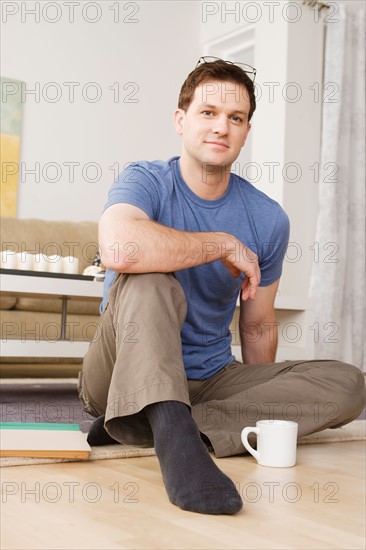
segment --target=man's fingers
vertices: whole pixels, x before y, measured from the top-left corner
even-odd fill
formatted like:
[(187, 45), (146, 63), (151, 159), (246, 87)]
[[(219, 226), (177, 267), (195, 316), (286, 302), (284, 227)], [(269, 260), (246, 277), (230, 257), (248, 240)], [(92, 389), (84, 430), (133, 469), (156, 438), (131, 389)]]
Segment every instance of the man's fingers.
[(244, 302), (248, 297), (248, 294), (247, 289), (249, 280), (246, 276), (243, 280), (241, 287), (242, 291), (241, 297)]
[(255, 273), (251, 276), (246, 275), (246, 277), (244, 278), (241, 286), (242, 290), (242, 298), (245, 302), (248, 298), (254, 299), (257, 291), (257, 289), (260, 283), (260, 272), (259, 267), (255, 271)]
[(252, 291), (252, 284), (250, 278), (246, 276), (243, 281), (242, 286), (242, 300), (245, 301), (251, 297)]
[(233, 277), (238, 278), (242, 272), (246, 275), (242, 283), (242, 299), (246, 300), (249, 298), (254, 299), (256, 294), (257, 287), (259, 286), (261, 275), (257, 255), (247, 247), (244, 248), (246, 257), (243, 261), (235, 255), (230, 253), (225, 258), (221, 260), (223, 264), (229, 271)]
[(254, 283), (251, 285), (250, 290), (250, 299), (254, 299), (256, 294), (259, 283), (258, 279), (256, 279)]

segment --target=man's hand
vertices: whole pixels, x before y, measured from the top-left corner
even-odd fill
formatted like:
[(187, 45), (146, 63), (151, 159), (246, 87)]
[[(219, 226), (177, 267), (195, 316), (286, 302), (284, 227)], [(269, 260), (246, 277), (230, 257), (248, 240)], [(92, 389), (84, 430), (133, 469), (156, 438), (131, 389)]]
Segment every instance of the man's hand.
[[(227, 246), (225, 255), (221, 260), (223, 264), (229, 271), (233, 277), (238, 278), (242, 272), (246, 274), (241, 286), (242, 291), (241, 296), (243, 301), (250, 299), (254, 299), (261, 279), (261, 275), (257, 255), (242, 243), (231, 237)], [(234, 245), (234, 250), (230, 250)]]

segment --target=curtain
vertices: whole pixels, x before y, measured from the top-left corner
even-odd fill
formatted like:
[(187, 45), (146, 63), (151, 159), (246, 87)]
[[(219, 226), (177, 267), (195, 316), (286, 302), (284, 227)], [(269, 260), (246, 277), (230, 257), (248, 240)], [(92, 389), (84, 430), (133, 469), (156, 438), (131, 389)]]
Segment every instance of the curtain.
[(365, 37), (365, 4), (360, 2), (355, 5), (339, 4), (338, 22), (328, 22), (326, 29), (321, 165), (319, 187), (319, 207), (316, 234), (316, 251), (311, 275), (310, 294), (314, 299), (315, 317), (314, 333), (316, 357), (342, 360), (354, 364), (366, 372), (365, 357)]

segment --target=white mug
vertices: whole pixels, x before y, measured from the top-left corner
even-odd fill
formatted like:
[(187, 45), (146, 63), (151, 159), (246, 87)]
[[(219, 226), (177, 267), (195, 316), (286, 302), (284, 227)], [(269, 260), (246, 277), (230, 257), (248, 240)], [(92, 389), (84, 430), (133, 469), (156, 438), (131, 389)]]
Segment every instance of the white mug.
[[(244, 446), (254, 457), (260, 465), (271, 467), (293, 467), (296, 463), (297, 438), (298, 430), (298, 424), (292, 421), (278, 420), (261, 420), (256, 422), (256, 427), (245, 427), (240, 435)], [(257, 450), (254, 450), (248, 442), (248, 435), (254, 432), (257, 436)]]
[(47, 272), (48, 270), (48, 264), (47, 257), (45, 256), (41, 253), (36, 253), (34, 257), (34, 262), (33, 267), (34, 271), (41, 272)]
[(62, 268), (62, 257), (56, 254), (47, 257), (48, 265), (48, 272), (55, 273), (62, 273), (63, 269)]
[(70, 274), (78, 274), (79, 264), (78, 258), (72, 256), (62, 257), (62, 265), (63, 273)]
[(17, 269), (22, 270), (32, 270), (33, 268), (34, 255), (31, 253), (26, 251), (22, 251), (24, 252), (17, 253)]
[(17, 269), (17, 255), (14, 251), (8, 250), (5, 250), (1, 251), (1, 257), (0, 264), (2, 268), (11, 269)]

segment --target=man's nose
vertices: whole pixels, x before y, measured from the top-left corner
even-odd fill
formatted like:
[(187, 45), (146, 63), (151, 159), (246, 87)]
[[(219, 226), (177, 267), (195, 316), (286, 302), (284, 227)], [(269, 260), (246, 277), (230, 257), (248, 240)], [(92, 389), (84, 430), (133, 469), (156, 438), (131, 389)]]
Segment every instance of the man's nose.
[(226, 116), (222, 115), (215, 118), (213, 125), (213, 133), (216, 133), (221, 135), (225, 135), (228, 131), (228, 121)]

